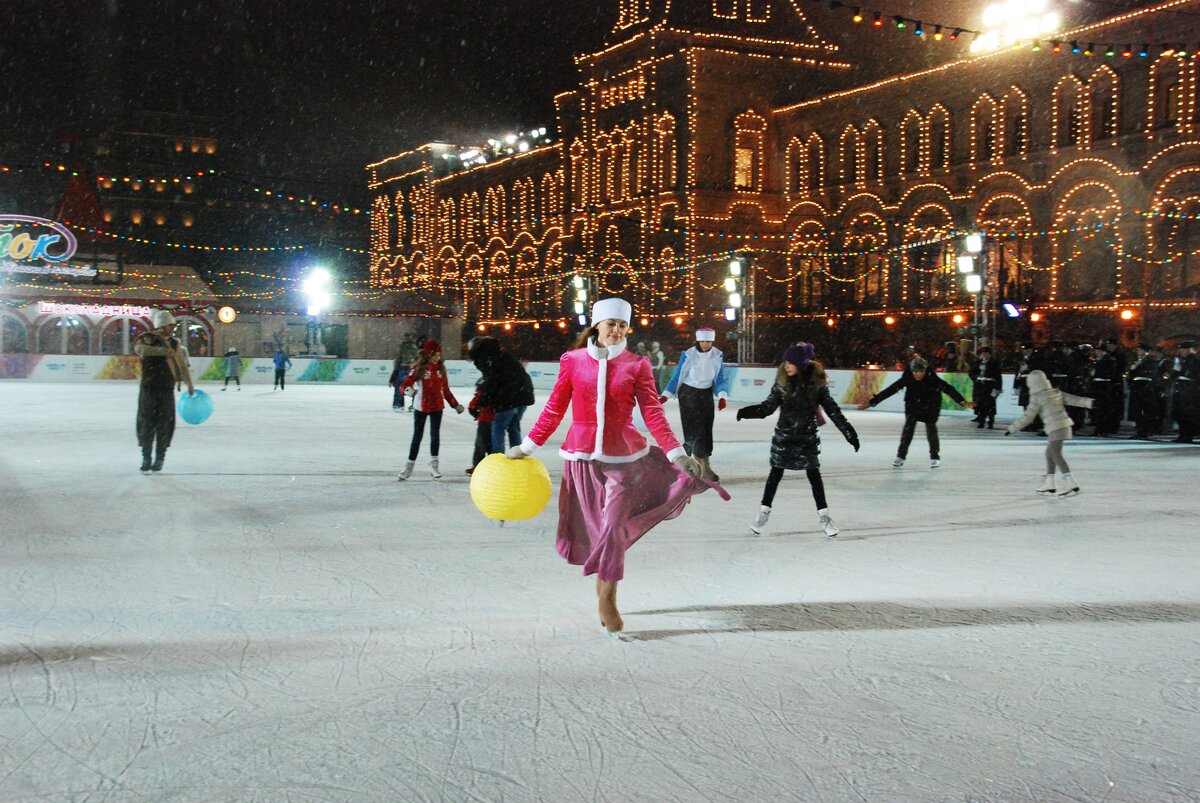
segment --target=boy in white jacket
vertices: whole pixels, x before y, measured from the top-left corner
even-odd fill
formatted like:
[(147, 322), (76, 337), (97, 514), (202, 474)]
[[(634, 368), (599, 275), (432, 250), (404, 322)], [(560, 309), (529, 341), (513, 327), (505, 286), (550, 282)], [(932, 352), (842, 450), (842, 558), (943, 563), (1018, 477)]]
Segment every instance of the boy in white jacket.
[(1067, 405), (1086, 408), (1092, 408), (1092, 399), (1072, 395), (1052, 387), (1045, 373), (1040, 370), (1033, 370), (1027, 375), (1026, 380), (1030, 395), (1029, 404), (1022, 416), (1006, 427), (1005, 435), (1009, 436), (1029, 425), (1040, 415), (1043, 422), (1048, 443), (1045, 451), (1046, 471), (1036, 492), (1046, 495), (1056, 493), (1055, 471), (1061, 471), (1062, 481), (1057, 487), (1058, 496), (1063, 497), (1078, 494), (1080, 490), (1063, 455), (1063, 442), (1073, 437), (1072, 421), (1065, 409)]

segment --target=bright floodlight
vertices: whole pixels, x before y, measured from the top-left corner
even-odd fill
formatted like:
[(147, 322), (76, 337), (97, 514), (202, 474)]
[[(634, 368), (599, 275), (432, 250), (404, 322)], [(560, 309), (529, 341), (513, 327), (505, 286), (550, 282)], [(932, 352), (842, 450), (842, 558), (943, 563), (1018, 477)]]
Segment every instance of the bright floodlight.
[(736, 291), (737, 287), (736, 284), (736, 280), (732, 277), (726, 277), (724, 281), (724, 286), (726, 291), (731, 293)]
[(977, 294), (981, 292), (983, 284), (981, 275), (972, 273), (966, 276), (966, 289), (969, 294)]
[(966, 253), (957, 258), (958, 271), (962, 274), (969, 274), (974, 272), (974, 258)]
[(735, 292), (729, 294), (728, 299), (729, 305), (734, 308), (741, 308), (742, 304), (742, 297), (740, 293)]
[(1019, 318), (1021, 314), (1020, 309), (1015, 305), (1009, 302), (1004, 302), (1002, 306), (1007, 317), (1012, 318)]
[(316, 267), (311, 270), (301, 285), (301, 289), (307, 300), (307, 311), (310, 316), (318, 316), (322, 309), (329, 306), (332, 299), (329, 290), (329, 285), (332, 280), (332, 276), (328, 270), (322, 267)]
[(978, 233), (971, 233), (966, 236), (965, 241), (965, 247), (968, 252), (973, 254), (980, 253), (983, 247), (983, 241), (982, 236)]
[(740, 260), (732, 260), (729, 266), (729, 272), (731, 276), (742, 276), (742, 264)]
[(725, 316), (726, 320), (730, 321), (734, 321), (736, 318), (736, 311), (731, 307), (727, 307), (725, 310)]
[(573, 280), (573, 286), (577, 289), (583, 288), (583, 277), (579, 275), (574, 275)]

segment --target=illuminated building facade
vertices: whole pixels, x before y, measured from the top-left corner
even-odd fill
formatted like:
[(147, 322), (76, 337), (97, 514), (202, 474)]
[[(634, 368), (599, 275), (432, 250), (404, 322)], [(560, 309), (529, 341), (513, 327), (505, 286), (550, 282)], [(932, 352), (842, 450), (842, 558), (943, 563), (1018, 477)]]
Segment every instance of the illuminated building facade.
[[(1082, 25), (1040, 41), (855, 86), (851, 65), (809, 24), (796, 1), (712, 0), (687, 4), (622, 0), (605, 49), (577, 58), (578, 88), (555, 97), (559, 140), (482, 164), (463, 165), (458, 146), (432, 144), (368, 165), (368, 187), (373, 195), (370, 270), (376, 285), (427, 289), (457, 299), (470, 323), (573, 327), (574, 275), (584, 276), (590, 297), (623, 294), (651, 321), (715, 324), (728, 333), (752, 315), (766, 354), (801, 334), (819, 342), (818, 328), (861, 339), (894, 325), (941, 339), (954, 333), (951, 317), (973, 305), (956, 266), (966, 232), (985, 233), (984, 284), (989, 310), (1008, 300), (1040, 315), (1031, 335), (1165, 337), (1196, 326), (1200, 238), (1200, 13), (1200, 0), (1172, 0)], [(749, 303), (729, 322), (726, 266), (735, 252), (749, 264), (738, 288)], [(1030, 335), (1028, 317), (994, 330), (1001, 340)], [(1155, 46), (1165, 25), (1181, 44)]]

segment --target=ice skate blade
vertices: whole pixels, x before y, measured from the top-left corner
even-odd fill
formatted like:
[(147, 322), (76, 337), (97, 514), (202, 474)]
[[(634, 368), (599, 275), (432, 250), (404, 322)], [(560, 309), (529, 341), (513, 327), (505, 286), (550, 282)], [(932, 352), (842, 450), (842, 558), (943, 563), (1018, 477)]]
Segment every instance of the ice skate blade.
[(1058, 495), (1059, 498), (1064, 498), (1079, 495), (1081, 492), (1080, 488), (1077, 487), (1060, 493)]

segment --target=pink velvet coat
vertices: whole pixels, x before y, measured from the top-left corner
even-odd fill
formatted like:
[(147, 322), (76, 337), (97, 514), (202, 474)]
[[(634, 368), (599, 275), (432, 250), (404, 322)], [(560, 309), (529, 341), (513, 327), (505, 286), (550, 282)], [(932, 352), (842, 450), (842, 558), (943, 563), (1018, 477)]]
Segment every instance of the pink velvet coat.
[[(540, 416), (520, 446), (529, 455), (543, 446), (556, 430), (570, 406), (572, 410), (572, 423), (559, 453), (567, 460), (593, 460), (610, 463), (633, 462), (650, 452), (646, 439), (633, 425), (634, 404), (639, 406), (650, 433), (670, 461), (686, 453), (673, 434), (659, 401), (651, 366), (647, 358), (628, 352), (623, 343), (606, 349), (591, 343), (585, 348), (575, 349), (562, 355), (556, 383)], [(607, 352), (607, 359), (599, 359)]]

